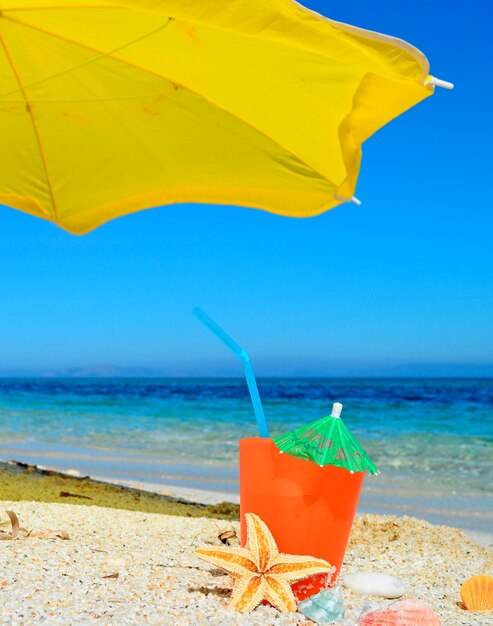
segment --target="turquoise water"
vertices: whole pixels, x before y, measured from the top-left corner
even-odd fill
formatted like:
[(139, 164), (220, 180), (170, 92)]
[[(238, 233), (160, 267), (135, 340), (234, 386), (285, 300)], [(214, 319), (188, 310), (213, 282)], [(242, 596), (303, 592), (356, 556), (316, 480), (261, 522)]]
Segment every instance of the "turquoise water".
[[(186, 467), (190, 465), (208, 467), (212, 476), (214, 467), (222, 466), (224, 471), (216, 476), (235, 477), (238, 438), (257, 435), (246, 384), (240, 379), (2, 379), (0, 383), (0, 456), (28, 457), (42, 463), (46, 457), (80, 459), (85, 469), (96, 468), (106, 473), (113, 463), (120, 473), (141, 479), (160, 479), (157, 465)], [(333, 400), (344, 403), (343, 417), (347, 425), (364, 445), (385, 476), (419, 481), (423, 485), (446, 490), (493, 494), (493, 379), (263, 379), (258, 383), (272, 435), (277, 435), (329, 413)]]
[[(73, 469), (94, 476), (233, 492), (238, 492), (238, 438), (258, 435), (245, 381), (237, 379), (0, 379), (0, 459), (13, 459), (65, 469)], [(489, 532), (493, 530), (493, 379), (261, 379), (259, 387), (272, 435), (280, 434), (328, 414), (334, 401), (344, 403), (343, 417), (347, 425), (363, 444), (381, 470), (381, 476), (366, 478), (359, 511), (416, 515), (429, 521)]]

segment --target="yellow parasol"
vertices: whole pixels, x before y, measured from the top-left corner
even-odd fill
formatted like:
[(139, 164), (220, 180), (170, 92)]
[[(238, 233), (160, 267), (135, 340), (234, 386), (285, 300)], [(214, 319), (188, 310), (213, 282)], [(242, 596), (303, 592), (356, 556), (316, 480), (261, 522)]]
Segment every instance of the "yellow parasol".
[(289, 0), (215, 0), (2, 0), (0, 8), (0, 202), (50, 221), (73, 233), (82, 234), (115, 217), (146, 208), (170, 203), (193, 202), (242, 205), (294, 217), (311, 216), (353, 199), (360, 165), (362, 143), (381, 126), (433, 93), (436, 81), (428, 75), (428, 61), (419, 51), (403, 41), (331, 21)]

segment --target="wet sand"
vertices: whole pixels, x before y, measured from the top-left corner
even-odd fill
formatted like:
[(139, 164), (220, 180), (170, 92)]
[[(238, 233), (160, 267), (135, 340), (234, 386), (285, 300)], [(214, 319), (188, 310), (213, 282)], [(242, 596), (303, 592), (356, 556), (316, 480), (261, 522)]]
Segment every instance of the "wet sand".
[(179, 496), (171, 497), (167, 489), (161, 487), (156, 492), (123, 485), (95, 480), (88, 477), (71, 475), (49, 468), (43, 468), (17, 462), (0, 462), (0, 500), (9, 501), (29, 501), (48, 503), (69, 503), (90, 506), (97, 506), (135, 511), (192, 517), (220, 517), (224, 519), (239, 519), (239, 506), (228, 502), (215, 502), (211, 504), (189, 501)]
[[(103, 480), (130, 485), (137, 484), (157, 492), (166, 491), (180, 495), (205, 491), (212, 493), (220, 492), (219, 499), (238, 502), (239, 485), (237, 465), (214, 463), (170, 463), (165, 458), (125, 455), (115, 456), (105, 453), (60, 450), (56, 452), (51, 448), (8, 447), (4, 443), (0, 448), (0, 458), (13, 458), (67, 470), (75, 467), (82, 473)], [(493, 494), (490, 489), (480, 493), (463, 489), (455, 492), (452, 484), (439, 484), (432, 473), (424, 472), (418, 482), (413, 474), (406, 474), (397, 469), (375, 477), (370, 475), (366, 476), (358, 510), (365, 513), (415, 516), (435, 524), (441, 524), (460, 528), (476, 534), (491, 533), (493, 528)]]

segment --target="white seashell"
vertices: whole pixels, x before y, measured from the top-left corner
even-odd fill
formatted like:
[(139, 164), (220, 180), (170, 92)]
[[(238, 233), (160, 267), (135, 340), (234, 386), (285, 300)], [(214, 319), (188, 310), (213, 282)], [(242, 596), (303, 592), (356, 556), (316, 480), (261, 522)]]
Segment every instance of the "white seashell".
[(398, 598), (404, 595), (406, 591), (406, 587), (404, 583), (398, 579), (390, 575), (371, 572), (356, 572), (345, 576), (343, 582), (344, 586), (357, 593), (368, 595), (383, 597), (389, 599)]

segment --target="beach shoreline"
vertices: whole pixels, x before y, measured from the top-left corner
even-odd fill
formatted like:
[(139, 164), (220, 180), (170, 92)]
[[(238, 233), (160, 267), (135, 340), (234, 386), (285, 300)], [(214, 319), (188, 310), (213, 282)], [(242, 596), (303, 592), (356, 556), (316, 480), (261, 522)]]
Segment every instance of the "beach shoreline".
[[(129, 490), (158, 497), (163, 496), (192, 506), (207, 507), (224, 506), (220, 510), (230, 518), (238, 517), (240, 499), (238, 492), (215, 489), (212, 490), (164, 482), (154, 482), (122, 479), (109, 476), (85, 475), (77, 469), (70, 469), (62, 468), (52, 465), (36, 465), (13, 460), (7, 461), (0, 459), (0, 478), (5, 471), (15, 468), (23, 469), (27, 472), (47, 476), (57, 476), (65, 480), (73, 480), (77, 486), (90, 484), (100, 486), (113, 486), (118, 489)], [(443, 512), (449, 520), (438, 524), (462, 531), (471, 540), (481, 546), (493, 550), (493, 523), (490, 531), (485, 531), (459, 523), (450, 523), (450, 512)], [(394, 515), (398, 517), (412, 517), (426, 521), (431, 521), (420, 517), (419, 511), (413, 511), (410, 505), (403, 507), (404, 511), (395, 513), (385, 510), (385, 504), (381, 505), (381, 510), (374, 511), (380, 504), (366, 500), (364, 491), (356, 515), (360, 517), (367, 514)], [(470, 518), (472, 514), (466, 514), (452, 521), (462, 521)], [(493, 513), (486, 517), (493, 519)], [(0, 487), (0, 498), (2, 496)]]
[[(131, 461), (123, 474), (112, 473), (113, 465), (104, 463), (104, 456), (99, 466), (76, 454), (68, 455), (45, 453), (34, 450), (29, 454), (22, 454), (21, 459), (39, 467), (74, 476), (86, 476), (105, 483), (131, 487), (158, 494), (165, 494), (203, 504), (217, 504), (224, 502), (239, 504), (239, 484), (237, 467), (225, 463), (166, 464), (161, 461), (161, 471), (133, 475)], [(461, 529), (482, 545), (493, 545), (493, 496), (487, 493), (450, 493), (422, 483), (419, 490), (407, 481), (385, 475), (376, 477), (368, 475), (365, 479), (357, 513), (384, 514), (402, 516), (413, 516), (437, 524)], [(147, 466), (152, 467), (151, 459), (144, 459)], [(13, 448), (6, 451), (15, 453), (20, 451)], [(4, 453), (6, 449), (0, 446), (0, 450)]]
[[(239, 495), (228, 492), (207, 490), (196, 488), (182, 487), (174, 485), (165, 484), (147, 483), (104, 478), (105, 481), (119, 485), (151, 492), (152, 493), (165, 493), (170, 496), (175, 498), (184, 499), (194, 503), (207, 504), (219, 504), (222, 502), (228, 502), (239, 505), (240, 500)], [(456, 529), (463, 532), (470, 540), (481, 546), (489, 549), (493, 551), (493, 532), (483, 532), (459, 526), (452, 526), (446, 523), (445, 526)], [(365, 507), (359, 507), (356, 516), (357, 517), (373, 513)], [(417, 519), (422, 519), (417, 515), (404, 515), (400, 517), (413, 517)], [(93, 476), (94, 480), (104, 480), (101, 477)]]

